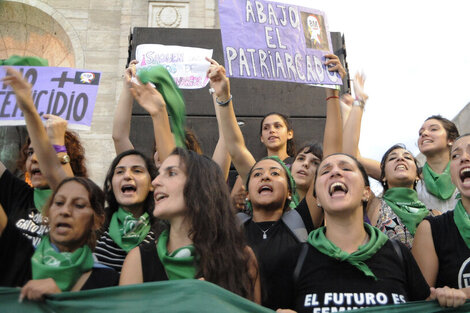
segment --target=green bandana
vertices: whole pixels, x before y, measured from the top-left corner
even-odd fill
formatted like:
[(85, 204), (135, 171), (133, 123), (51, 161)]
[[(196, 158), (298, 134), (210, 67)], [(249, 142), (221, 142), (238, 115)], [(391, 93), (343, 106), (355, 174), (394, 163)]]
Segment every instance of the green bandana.
[(388, 237), (378, 229), (364, 222), (364, 227), (370, 238), (366, 244), (358, 247), (358, 250), (350, 254), (344, 251), (339, 248), (326, 238), (325, 233), (326, 228), (322, 227), (318, 228), (310, 233), (307, 242), (309, 243), (323, 254), (341, 261), (346, 261), (361, 271), (367, 276), (372, 277), (377, 281), (377, 278), (367, 265), (364, 262), (372, 257), (387, 241)]
[(150, 229), (150, 221), (148, 213), (142, 214), (138, 219), (134, 218), (133, 214), (119, 207), (117, 211), (112, 216), (109, 226), (109, 234), (115, 243), (125, 251), (128, 252), (140, 244), (147, 235)]
[(22, 57), (17, 55), (14, 55), (9, 58), (5, 60), (0, 60), (0, 66), (6, 65), (9, 66), (48, 66), (48, 61), (45, 59), (38, 57), (32, 57), (26, 56)]
[(42, 209), (46, 203), (46, 202), (52, 194), (52, 190), (50, 189), (42, 189), (34, 188), (34, 195), (33, 195), (35, 207), (39, 212), (42, 212)]
[(183, 96), (181, 92), (168, 71), (162, 64), (148, 68), (140, 68), (137, 74), (141, 82), (145, 84), (151, 82), (155, 85), (157, 90), (161, 93), (166, 103), (170, 119), (171, 127), (174, 137), (176, 146), (181, 147), (185, 147), (185, 104)]
[(430, 212), (422, 202), (418, 200), (417, 192), (413, 189), (400, 187), (396, 187), (387, 190), (383, 196), (383, 198), (393, 211), (400, 219), (410, 232), (413, 236), (415, 234), (418, 224), (422, 221), (424, 217), (428, 216)]
[(58, 252), (54, 246), (50, 242), (49, 236), (44, 236), (31, 259), (32, 271), (32, 279), (38, 279), (53, 278), (59, 288), (63, 291), (68, 291), (72, 288), (83, 273), (92, 269), (94, 262), (91, 250), (86, 244), (73, 252)]
[(433, 171), (426, 162), (422, 170), (423, 178), (427, 191), (438, 198), (442, 200), (446, 200), (450, 198), (453, 194), (456, 187), (452, 183), (450, 173), (450, 161), (442, 174), (438, 174)]
[[(288, 179), (289, 189), (291, 192), (291, 199), (289, 203), (289, 208), (294, 209), (298, 206), (299, 202), (299, 196), (296, 190), (296, 184), (290, 170), (281, 159), (277, 156), (267, 156), (260, 160), (260, 161), (268, 159), (273, 160), (279, 163), (284, 169), (286, 173)], [(249, 210), (252, 211), (252, 206), (250, 201), (246, 201), (246, 205)], [(248, 190), (248, 186), (250, 178), (249, 176), (247, 179), (245, 188)], [(251, 172), (250, 170), (250, 174), (251, 176)]]
[(454, 221), (461, 236), (469, 249), (470, 249), (470, 220), (468, 215), (463, 205), (461, 200), (459, 200), (456, 205), (455, 209), (454, 210)]
[[(157, 250), (159, 258), (163, 265), (168, 276), (169, 280), (186, 279), (190, 279), (195, 278), (196, 273), (195, 260), (194, 254), (195, 250), (193, 245), (184, 246), (174, 251), (172, 254), (168, 255), (167, 246), (169, 233), (167, 229), (161, 233), (158, 239), (157, 244)], [(190, 253), (190, 256), (187, 255)]]

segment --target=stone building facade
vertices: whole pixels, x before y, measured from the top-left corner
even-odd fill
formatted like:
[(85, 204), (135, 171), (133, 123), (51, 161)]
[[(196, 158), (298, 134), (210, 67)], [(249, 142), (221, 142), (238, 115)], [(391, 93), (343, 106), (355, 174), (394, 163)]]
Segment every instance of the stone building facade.
[(122, 77), (128, 57), (129, 34), (134, 27), (149, 27), (216, 28), (217, 24), (217, 0), (172, 0), (160, 1), (138, 0), (83, 0), (79, 1), (61, 0), (0, 0), (0, 59), (5, 59), (15, 54), (38, 56), (48, 60), (50, 66), (73, 67), (101, 71), (102, 75), (90, 131), (78, 131), (85, 146), (88, 166), (92, 179), (102, 186), (107, 169), (115, 154), (111, 135), (114, 110), (122, 87)]

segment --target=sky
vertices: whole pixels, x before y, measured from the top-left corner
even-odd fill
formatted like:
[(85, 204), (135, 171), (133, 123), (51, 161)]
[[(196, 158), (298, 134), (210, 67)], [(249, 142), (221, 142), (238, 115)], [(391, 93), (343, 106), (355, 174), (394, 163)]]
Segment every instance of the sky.
[(419, 152), (417, 145), (418, 131), (425, 119), (430, 115), (439, 114), (452, 120), (470, 101), (470, 87), (468, 75), (470, 71), (470, 20), (468, 16), (470, 1), (433, 1), (412, 0), (380, 1), (323, 0), (319, 1), (305, 0), (281, 0), (317, 9), (326, 13), (330, 31), (341, 32), (345, 36), (348, 66), (351, 75), (358, 71), (363, 71), (366, 76), (365, 90), (369, 96), (362, 122), (360, 149), (363, 156), (380, 160), (384, 152), (395, 143), (404, 143), (416, 156)]

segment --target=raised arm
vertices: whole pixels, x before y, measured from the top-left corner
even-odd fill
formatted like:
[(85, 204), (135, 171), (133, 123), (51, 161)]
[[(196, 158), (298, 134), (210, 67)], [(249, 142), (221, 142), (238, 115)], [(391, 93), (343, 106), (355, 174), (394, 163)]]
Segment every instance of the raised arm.
[(135, 67), (138, 61), (134, 60), (130, 62), (130, 63), (124, 74), (124, 78), (122, 90), (115, 111), (113, 122), (112, 138), (113, 138), (116, 154), (119, 154), (124, 151), (134, 149), (129, 137), (130, 132), (133, 98), (130, 90), (132, 77), (135, 77), (136, 70)]
[(227, 149), (238, 172), (244, 183), (245, 183), (249, 172), (251, 168), (255, 163), (255, 160), (247, 148), (244, 141), (243, 135), (238, 125), (234, 111), (231, 97), (229, 80), (226, 76), (224, 67), (218, 64), (215, 60), (207, 58), (207, 59), (211, 64), (207, 74), (210, 79), (210, 85), (215, 91), (216, 100), (214, 104), (219, 128), (222, 132), (224, 138), (227, 143)]
[[(227, 180), (230, 168), (231, 160), (230, 154), (228, 153), (228, 149), (227, 149), (225, 140), (223, 136), (222, 130), (218, 127), (219, 138), (216, 146), (213, 153), (212, 160), (218, 164), (221, 169), (224, 176), (224, 179)], [(212, 98), (213, 96), (214, 105), (216, 105), (216, 97), (213, 93)]]
[(166, 107), (166, 103), (160, 92), (149, 83), (146, 84), (131, 82), (131, 93), (136, 100), (151, 116), (153, 125), (155, 140), (160, 162), (163, 162), (170, 154), (176, 146), (174, 137), (171, 131), (168, 115)]
[(4, 83), (12, 87), (15, 93), (17, 101), (17, 104), (22, 111), (24, 115), (27, 128), (31, 141), (32, 146), (35, 152), (43, 174), (47, 180), (51, 189), (54, 189), (67, 175), (58, 159), (43, 125), (40, 117), (35, 107), (31, 94), (31, 85), (23, 78), (19, 72), (12, 68), (7, 68), (7, 75), (3, 80)]
[(364, 87), (365, 77), (361, 74), (356, 74), (353, 83), (356, 101), (349, 95), (344, 97), (343, 100), (349, 106), (351, 106), (350, 112), (344, 127), (343, 136), (343, 152), (354, 156), (362, 163), (366, 170), (368, 175), (377, 180), (380, 178), (380, 162), (362, 157), (358, 149), (360, 134), (362, 117), (365, 104), (369, 96), (364, 91)]

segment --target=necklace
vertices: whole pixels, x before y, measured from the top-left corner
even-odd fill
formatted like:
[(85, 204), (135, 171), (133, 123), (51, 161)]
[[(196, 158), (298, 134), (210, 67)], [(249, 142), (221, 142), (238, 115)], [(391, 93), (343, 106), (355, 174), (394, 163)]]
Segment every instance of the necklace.
[(259, 224), (255, 222), (254, 224), (256, 225), (263, 234), (262, 237), (263, 240), (267, 239), (267, 232), (277, 223), (275, 222), (265, 230), (264, 230), (258, 225)]

